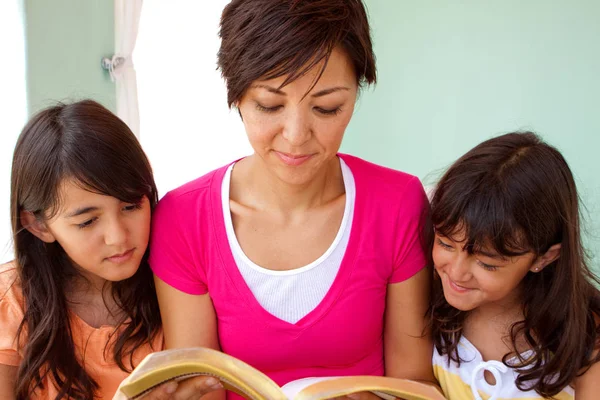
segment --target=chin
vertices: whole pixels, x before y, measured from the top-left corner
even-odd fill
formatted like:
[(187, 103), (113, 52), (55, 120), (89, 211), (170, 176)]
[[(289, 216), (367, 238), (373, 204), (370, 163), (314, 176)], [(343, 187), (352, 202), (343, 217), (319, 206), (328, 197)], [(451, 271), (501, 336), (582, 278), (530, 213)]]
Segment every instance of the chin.
[(124, 268), (113, 273), (112, 276), (105, 278), (108, 280), (113, 282), (117, 282), (125, 280), (131, 278), (137, 271), (139, 267), (134, 267), (136, 268), (130, 267), (132, 268)]
[(461, 311), (466, 312), (474, 310), (477, 307), (475, 306), (471, 306), (458, 303), (447, 302), (451, 305), (451, 306)]
[(465, 301), (458, 301), (455, 299), (450, 298), (444, 293), (446, 301), (449, 305), (461, 311), (470, 311), (478, 307), (475, 305), (471, 302)]

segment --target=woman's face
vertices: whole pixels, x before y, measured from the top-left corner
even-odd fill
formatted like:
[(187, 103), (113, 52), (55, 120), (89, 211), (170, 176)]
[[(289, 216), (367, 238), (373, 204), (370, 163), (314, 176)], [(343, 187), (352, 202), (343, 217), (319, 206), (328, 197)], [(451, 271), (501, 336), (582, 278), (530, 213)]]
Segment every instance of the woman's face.
[(252, 83), (237, 105), (241, 113), (248, 137), (257, 157), (271, 173), (286, 183), (300, 185), (307, 183), (326, 170), (326, 166), (334, 160), (339, 149), (345, 131), (353, 112), (358, 90), (356, 75), (350, 60), (343, 50), (336, 48), (332, 53), (325, 69), (315, 86), (311, 89), (324, 63), (318, 64), (304, 75), (284, 87), (280, 88), (287, 76), (266, 80), (257, 80)]

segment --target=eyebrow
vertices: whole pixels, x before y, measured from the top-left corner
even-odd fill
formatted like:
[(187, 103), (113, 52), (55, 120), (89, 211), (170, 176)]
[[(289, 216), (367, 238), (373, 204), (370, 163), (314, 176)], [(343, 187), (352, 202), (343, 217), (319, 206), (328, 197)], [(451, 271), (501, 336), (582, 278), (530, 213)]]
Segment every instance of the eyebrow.
[[(325, 96), (335, 92), (342, 91), (349, 91), (350, 89), (346, 87), (340, 86), (329, 88), (320, 91), (311, 95), (311, 97), (316, 98)], [(256, 84), (251, 86), (251, 88), (261, 88), (266, 90), (271, 93), (283, 96), (286, 96), (286, 93), (279, 89), (268, 85), (262, 84)]]
[(65, 218), (71, 218), (94, 211), (96, 211), (100, 208), (94, 206), (90, 206), (88, 207), (84, 207), (77, 209), (74, 211), (65, 216)]

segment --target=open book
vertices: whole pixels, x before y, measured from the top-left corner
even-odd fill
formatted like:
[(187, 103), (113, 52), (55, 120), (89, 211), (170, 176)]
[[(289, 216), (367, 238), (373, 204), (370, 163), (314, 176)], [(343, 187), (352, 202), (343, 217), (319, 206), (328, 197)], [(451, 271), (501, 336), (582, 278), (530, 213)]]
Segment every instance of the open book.
[(445, 400), (441, 393), (431, 386), (408, 380), (371, 376), (361, 376), (326, 378), (308, 378), (291, 382), (281, 387), (261, 372), (238, 359), (218, 351), (204, 348), (166, 350), (148, 355), (121, 385), (119, 389), (123, 399), (140, 399), (147, 393), (159, 385), (170, 380), (179, 380), (200, 375), (214, 376), (220, 380), (226, 389), (237, 393), (247, 399), (254, 400), (323, 400), (358, 392), (370, 391), (384, 399), (402, 398), (408, 400)]

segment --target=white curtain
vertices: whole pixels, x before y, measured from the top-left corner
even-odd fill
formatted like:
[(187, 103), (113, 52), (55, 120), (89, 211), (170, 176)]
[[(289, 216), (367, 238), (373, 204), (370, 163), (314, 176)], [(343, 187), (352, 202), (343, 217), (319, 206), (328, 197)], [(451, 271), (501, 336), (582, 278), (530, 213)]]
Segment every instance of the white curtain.
[(167, 191), (238, 158), (253, 153), (237, 111), (228, 109), (225, 84), (216, 68), (217, 53), (220, 42), (218, 36), (219, 23), (222, 10), (229, 0), (149, 0), (144, 3), (135, 54), (138, 84), (141, 126), (141, 142), (151, 162), (160, 195)]
[(1, 0), (0, 5), (0, 37), (7, 39), (2, 41), (2, 52), (4, 61), (0, 67), (2, 74), (2, 89), (0, 99), (0, 249), (0, 264), (13, 258), (12, 249), (10, 214), (10, 179), (12, 155), (17, 138), (27, 118), (25, 49), (24, 42), (24, 27), (23, 0)]
[(115, 54), (112, 60), (111, 76), (116, 84), (116, 93), (117, 115), (128, 125), (135, 135), (139, 137), (140, 133), (140, 125), (136, 73), (132, 56), (135, 48), (143, 0), (115, 0)]

